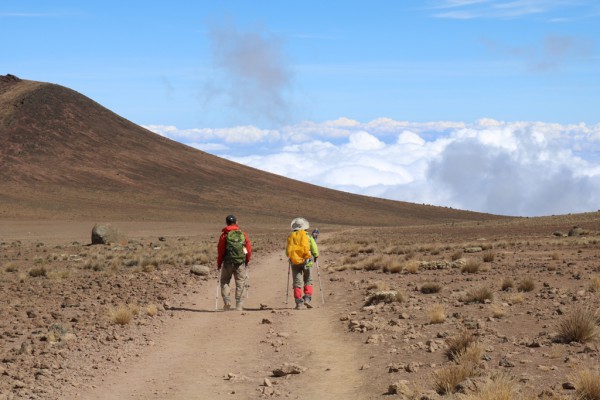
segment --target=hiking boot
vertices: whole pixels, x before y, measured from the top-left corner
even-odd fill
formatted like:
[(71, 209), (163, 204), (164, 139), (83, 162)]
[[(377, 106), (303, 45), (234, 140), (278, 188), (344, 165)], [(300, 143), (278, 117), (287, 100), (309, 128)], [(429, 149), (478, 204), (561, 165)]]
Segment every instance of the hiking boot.
[(238, 311), (243, 311), (242, 303), (240, 302), (236, 303), (236, 305), (235, 310)]
[(304, 296), (304, 305), (309, 309), (313, 308), (312, 304), (311, 303), (311, 296)]
[(296, 299), (296, 304), (295, 308), (296, 310), (300, 310), (302, 309), (303, 301), (302, 299)]
[(231, 305), (229, 304), (224, 304), (223, 310), (226, 311), (232, 310), (231, 309)]

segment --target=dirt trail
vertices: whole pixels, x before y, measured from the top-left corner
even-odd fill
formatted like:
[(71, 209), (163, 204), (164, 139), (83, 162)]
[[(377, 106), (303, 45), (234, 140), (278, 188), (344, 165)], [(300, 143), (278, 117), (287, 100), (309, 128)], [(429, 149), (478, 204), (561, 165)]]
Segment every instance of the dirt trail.
[[(362, 385), (359, 369), (360, 365), (359, 347), (341, 337), (342, 332), (334, 303), (322, 306), (315, 275), (315, 309), (295, 311), (290, 289), (290, 304), (284, 304), (287, 273), (284, 260), (278, 255), (272, 254), (258, 261), (250, 271), (251, 286), (244, 312), (214, 312), (216, 281), (206, 283), (198, 293), (188, 297), (189, 301), (172, 311), (175, 315), (168, 329), (139, 358), (125, 362), (116, 372), (100, 377), (94, 383), (95, 389), (87, 393), (80, 393), (75, 397), (93, 400), (108, 399), (243, 399), (262, 397), (264, 378), (270, 378), (277, 393), (289, 398), (314, 399), (366, 398), (358, 394)], [(272, 371), (284, 362), (293, 362), (308, 368), (304, 373), (281, 378), (272, 377)], [(269, 309), (261, 310), (260, 303), (268, 305)], [(232, 379), (227, 379), (229, 372), (235, 375)]]

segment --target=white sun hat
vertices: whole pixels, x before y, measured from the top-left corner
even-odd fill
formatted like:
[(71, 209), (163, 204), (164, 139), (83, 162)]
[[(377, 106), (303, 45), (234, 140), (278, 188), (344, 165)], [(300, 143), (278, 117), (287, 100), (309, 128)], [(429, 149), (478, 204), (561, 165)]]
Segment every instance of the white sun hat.
[(296, 231), (299, 230), (305, 230), (309, 229), (309, 223), (305, 218), (299, 217), (292, 220), (291, 225), (292, 230)]

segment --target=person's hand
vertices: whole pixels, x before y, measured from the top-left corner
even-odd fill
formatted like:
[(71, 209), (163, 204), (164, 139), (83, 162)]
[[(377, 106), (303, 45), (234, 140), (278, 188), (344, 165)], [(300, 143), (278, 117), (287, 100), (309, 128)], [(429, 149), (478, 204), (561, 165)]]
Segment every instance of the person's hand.
[(318, 256), (315, 256), (314, 258), (314, 262), (317, 262)]

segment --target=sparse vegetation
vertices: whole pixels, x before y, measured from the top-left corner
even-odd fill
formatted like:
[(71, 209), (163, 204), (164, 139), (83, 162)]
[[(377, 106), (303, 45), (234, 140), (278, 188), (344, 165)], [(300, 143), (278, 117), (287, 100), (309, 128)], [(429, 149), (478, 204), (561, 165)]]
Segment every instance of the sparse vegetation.
[(464, 274), (464, 272), (469, 273), (476, 273), (479, 271), (480, 267), (480, 263), (478, 260), (472, 259), (471, 258), (466, 260), (466, 263), (462, 266), (461, 270)]
[(46, 277), (48, 272), (46, 268), (42, 266), (43, 267), (36, 267), (29, 270), (29, 276), (34, 277)]
[(510, 278), (504, 278), (501, 285), (501, 289), (504, 291), (507, 291), (513, 288), (514, 287), (514, 283), (512, 279)]
[(589, 291), (595, 293), (600, 293), (600, 276), (595, 276), (591, 278), (590, 286), (589, 287)]
[(492, 262), (495, 260), (495, 253), (491, 251), (487, 250), (489, 251), (485, 251), (483, 255), (483, 261), (487, 263)]
[(413, 260), (406, 262), (405, 269), (406, 271), (411, 274), (416, 274), (419, 270), (420, 265), (418, 261), (414, 260)]
[(109, 309), (109, 317), (114, 324), (122, 325), (126, 325), (130, 323), (134, 316), (134, 313), (130, 307), (122, 305), (115, 308)]
[(427, 315), (430, 323), (435, 324), (443, 323), (445, 321), (446, 317), (446, 310), (443, 304), (435, 304), (431, 306), (430, 306), (427, 311)]
[(474, 288), (468, 291), (462, 300), (466, 303), (484, 303), (493, 299), (493, 293), (490, 288), (483, 286), (482, 287)]
[(535, 283), (533, 279), (530, 277), (524, 277), (519, 283), (517, 287), (518, 291), (523, 292), (529, 292), (533, 291), (535, 287)]
[(568, 315), (560, 321), (558, 326), (559, 340), (564, 343), (576, 342), (585, 343), (595, 339), (598, 333), (598, 311), (587, 308), (576, 308)]
[(436, 293), (440, 292), (442, 288), (441, 284), (432, 282), (427, 282), (422, 285), (421, 285), (420, 289), (421, 293), (428, 294)]
[(600, 400), (600, 371), (594, 371), (587, 369), (585, 369), (580, 371), (576, 374), (574, 379), (576, 391), (577, 399), (586, 400)]
[(459, 356), (465, 352), (467, 348), (476, 343), (476, 337), (470, 332), (465, 330), (459, 334), (446, 339), (446, 343), (448, 347), (445, 353), (449, 360), (456, 360)]

